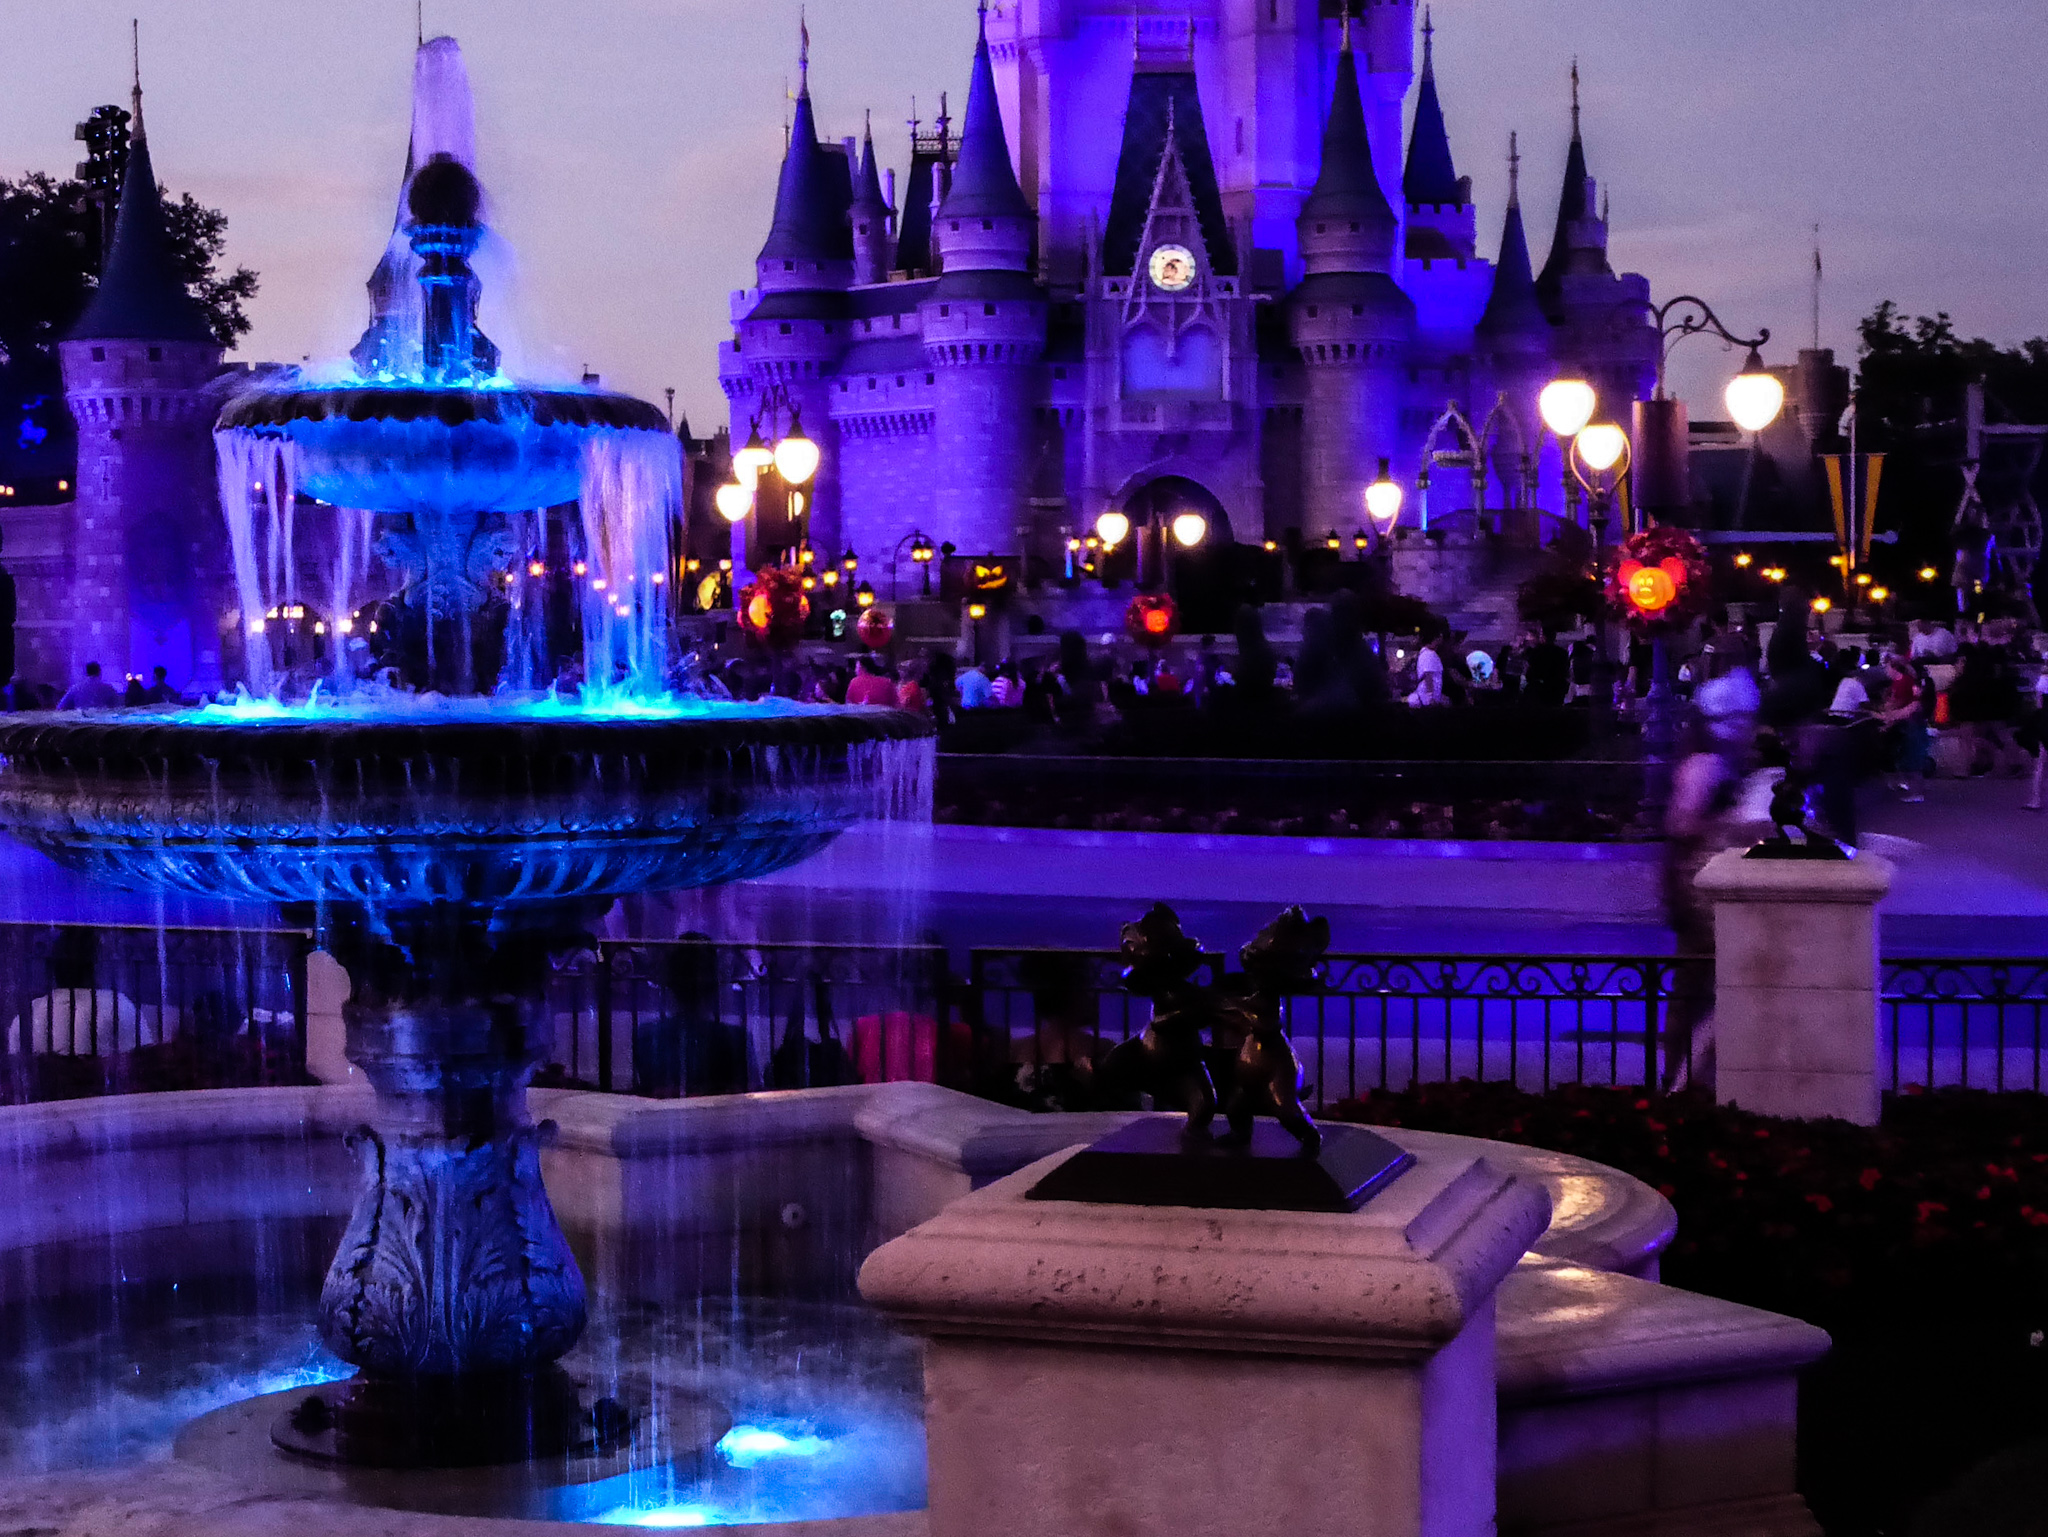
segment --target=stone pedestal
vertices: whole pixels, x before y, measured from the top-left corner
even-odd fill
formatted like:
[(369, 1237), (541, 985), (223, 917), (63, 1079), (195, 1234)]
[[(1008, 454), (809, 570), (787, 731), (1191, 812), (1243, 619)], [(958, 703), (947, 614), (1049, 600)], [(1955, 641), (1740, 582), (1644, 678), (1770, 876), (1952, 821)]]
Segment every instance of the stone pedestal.
[(860, 1275), (864, 1297), (925, 1337), (931, 1537), (1151, 1537), (1236, 1537), (1248, 1530), (1312, 1537), (1479, 1537), (1494, 1531), (1496, 1450), (1494, 1292), (1548, 1220), (1548, 1195), (1467, 1151), (1429, 1150), (1356, 1214), (1233, 1212), (1026, 1200), (1026, 1191), (1078, 1150), (1069, 1149), (972, 1194), (870, 1256)]
[(1878, 1120), (1880, 1096), (1877, 905), (1889, 889), (1894, 871), (1886, 861), (1868, 854), (1847, 862), (1748, 859), (1732, 850), (1714, 858), (1698, 876), (1697, 887), (1714, 904), (1716, 944), (1716, 1098), (1762, 1114), (1799, 1118), (1835, 1117), (1870, 1126)]

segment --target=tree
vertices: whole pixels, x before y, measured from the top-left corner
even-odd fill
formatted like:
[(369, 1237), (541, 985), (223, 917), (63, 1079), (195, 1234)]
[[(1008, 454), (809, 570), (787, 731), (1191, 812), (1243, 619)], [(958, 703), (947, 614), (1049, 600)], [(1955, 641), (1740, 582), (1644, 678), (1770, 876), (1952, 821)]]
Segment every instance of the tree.
[[(43, 373), (55, 360), (55, 346), (84, 311), (99, 277), (100, 254), (92, 205), (83, 183), (31, 172), (14, 181), (0, 180), (0, 363)], [(258, 274), (243, 266), (225, 274), (221, 269), (227, 222), (225, 215), (198, 203), (190, 194), (174, 197), (165, 193), (166, 232), (179, 273), (207, 315), (216, 339), (227, 348), (251, 328), (243, 306), (258, 290)]]
[[(1948, 312), (1909, 317), (1888, 299), (1859, 324), (1861, 362), (1856, 390), (1859, 451), (1886, 453), (1880, 527), (1898, 527), (1902, 540), (1895, 557), (1905, 571), (1929, 564), (1946, 576), (1953, 554), (1950, 527), (1962, 495), (1961, 465), (1966, 451), (1964, 424), (1968, 386), (1984, 384), (1988, 419), (1994, 423), (2048, 424), (2048, 338), (2039, 337), (2006, 347), (1982, 338), (1962, 338)], [(2033, 487), (2038, 500), (2048, 496), (2048, 465)]]

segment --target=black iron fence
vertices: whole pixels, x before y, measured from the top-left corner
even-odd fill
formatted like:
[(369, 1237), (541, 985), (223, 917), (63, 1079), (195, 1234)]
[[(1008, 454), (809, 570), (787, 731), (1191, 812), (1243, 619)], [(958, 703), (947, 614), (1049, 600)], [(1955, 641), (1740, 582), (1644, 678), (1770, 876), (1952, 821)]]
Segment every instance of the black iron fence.
[(305, 1081), (307, 935), (292, 931), (0, 924), (0, 1019), (7, 1021), (0, 1049), (0, 1100), (12, 1102), (153, 1089), (230, 1087)]
[[(1109, 1049), (1145, 1029), (1151, 1006), (1121, 986), (1122, 958), (1114, 951), (972, 950), (964, 978), (950, 975), (944, 950), (678, 943), (605, 943), (569, 959), (556, 978), (557, 1081), (660, 1096), (917, 1078), (1029, 1104), (1069, 1104), (1085, 1099), (1092, 1070)], [(1374, 1088), (1479, 1077), (1541, 1090), (1563, 1082), (1655, 1086), (1704, 1002), (1712, 979), (1706, 963), (1670, 957), (1509, 957), (1344, 955), (1323, 962), (1320, 987), (1282, 1004), (1316, 1104), (1323, 1106)], [(1212, 979), (1225, 962), (1213, 954), (1204, 959)]]
[(1889, 1091), (1958, 1086), (1993, 1090), (2022, 1089), (2041, 1091), (2043, 1086), (2044, 1013), (2048, 1013), (2048, 959), (1930, 959), (1885, 961), (1881, 967), (1880, 1038)]

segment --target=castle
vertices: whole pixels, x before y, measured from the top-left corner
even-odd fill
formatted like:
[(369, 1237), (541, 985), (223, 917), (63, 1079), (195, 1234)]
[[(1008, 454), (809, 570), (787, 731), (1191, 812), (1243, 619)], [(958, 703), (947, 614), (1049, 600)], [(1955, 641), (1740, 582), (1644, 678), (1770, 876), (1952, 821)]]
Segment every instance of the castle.
[[(820, 142), (808, 85), (808, 54), (755, 286), (732, 296), (733, 335), (718, 358), (735, 443), (799, 420), (824, 451), (803, 533), (819, 548), (888, 559), (914, 530), (967, 553), (1026, 557), (1042, 573), (1109, 508), (1141, 517), (1191, 504), (1231, 541), (1317, 542), (1364, 525), (1363, 492), (1386, 460), (1415, 508), (1425, 453), (1463, 451), (1488, 482), (1484, 508), (1562, 507), (1557, 449), (1542, 442), (1536, 395), (1562, 369), (1591, 378), (1612, 414), (1652, 391), (1658, 350), (1646, 278), (1612, 270), (1606, 221), (1581, 137), (1575, 70), (1570, 151), (1552, 245), (1540, 272), (1532, 265), (1516, 185), (1494, 261), (1481, 256), (1469, 178), (1458, 175), (1436, 86), (1433, 28), (1408, 0), (1018, 0), (992, 14), (985, 2), (963, 122), (917, 133), (900, 204), (872, 141)], [(1439, 518), (1479, 504), (1470, 468), (1434, 508)], [(1419, 92), (1405, 152), (1402, 125), (1410, 93)]]

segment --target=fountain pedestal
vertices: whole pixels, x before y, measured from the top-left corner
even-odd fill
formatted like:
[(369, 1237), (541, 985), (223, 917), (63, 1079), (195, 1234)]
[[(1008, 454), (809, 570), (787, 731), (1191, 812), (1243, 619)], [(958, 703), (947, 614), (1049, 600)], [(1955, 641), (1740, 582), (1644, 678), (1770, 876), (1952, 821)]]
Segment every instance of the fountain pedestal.
[(1218, 1211), (1027, 1200), (1027, 1192), (1079, 1149), (1070, 1149), (971, 1195), (870, 1256), (859, 1278), (864, 1297), (925, 1338), (931, 1537), (1064, 1537), (1078, 1531), (1233, 1537), (1249, 1529), (1310, 1537), (1488, 1537), (1495, 1506), (1494, 1291), (1549, 1220), (1547, 1194), (1467, 1153), (1428, 1152), (1358, 1213)]
[(552, 1128), (531, 1122), (526, 1085), (553, 1045), (553, 1026), (544, 991), (548, 936), (528, 930), (494, 938), (485, 918), (454, 908), (428, 914), (386, 938), (364, 939), (364, 924), (336, 924), (353, 991), (344, 1009), (348, 1055), (379, 1095), (378, 1124), (359, 1127), (348, 1138), (362, 1165), (364, 1187), (323, 1286), (318, 1325), (328, 1347), (361, 1371), (280, 1419), (273, 1436), (288, 1451), (344, 1462), (383, 1466), (463, 1466), (553, 1455), (591, 1436), (574, 1388), (554, 1364), (578, 1339), (586, 1322), (585, 1287), (542, 1182), (538, 1149)]

